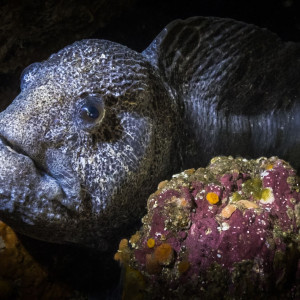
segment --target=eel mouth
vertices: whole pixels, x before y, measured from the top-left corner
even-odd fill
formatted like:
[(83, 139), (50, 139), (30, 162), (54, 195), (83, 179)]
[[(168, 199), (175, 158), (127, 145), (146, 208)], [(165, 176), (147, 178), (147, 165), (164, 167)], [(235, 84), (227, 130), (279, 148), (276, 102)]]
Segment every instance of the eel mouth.
[[(64, 205), (65, 195), (58, 181), (41, 167), (24, 151), (1, 135), (0, 136), (0, 216), (3, 221), (19, 232), (34, 238), (46, 240), (43, 231), (47, 228), (54, 234), (58, 229), (62, 219), (67, 220), (69, 216), (69, 211)], [(65, 239), (64, 234), (60, 233), (56, 237), (52, 237), (58, 241)]]
[(5, 147), (16, 155), (22, 156), (27, 159), (31, 160), (34, 165), (36, 169), (42, 173), (46, 174), (51, 177), (52, 177), (45, 169), (45, 168), (40, 165), (27, 153), (22, 148), (15, 144), (5, 137), (0, 133), (0, 146), (4, 146)]
[(33, 160), (23, 149), (9, 141), (7, 138), (0, 134), (0, 144), (1, 144), (6, 147), (11, 151), (17, 153), (15, 154), (20, 154), (24, 156), (28, 157)]
[[(0, 187), (4, 184), (1, 181), (5, 178), (12, 184), (11, 188), (17, 186), (22, 185), (21, 180), (30, 180), (34, 183), (44, 184), (42, 179), (47, 178), (47, 181), (52, 181), (52, 186), (58, 189), (63, 190), (58, 180), (54, 177), (42, 166), (37, 162), (25, 151), (20, 147), (12, 142), (1, 134), (0, 135)], [(10, 177), (13, 178), (14, 182), (11, 181)], [(17, 177), (19, 181), (16, 180)]]

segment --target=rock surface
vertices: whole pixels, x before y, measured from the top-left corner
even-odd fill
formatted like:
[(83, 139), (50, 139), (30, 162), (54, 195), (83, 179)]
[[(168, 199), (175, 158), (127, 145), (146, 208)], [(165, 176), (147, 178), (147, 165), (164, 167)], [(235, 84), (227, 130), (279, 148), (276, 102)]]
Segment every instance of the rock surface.
[[(275, 157), (269, 159), (263, 158), (256, 160), (234, 159), (230, 157), (218, 157), (213, 159), (208, 167), (195, 170), (187, 170), (174, 176), (172, 180), (161, 182), (157, 191), (148, 199), (148, 213), (143, 219), (143, 227), (128, 240), (123, 239), (114, 258), (122, 263), (124, 272), (123, 283), (123, 299), (196, 299), (200, 297), (204, 299), (244, 299), (272, 297), (280, 297), (275, 299), (300, 299), (300, 189), (299, 182), (294, 170), (285, 162)], [(58, 281), (28, 253), (10, 227), (0, 221), (0, 299), (86, 299), (84, 295), (74, 291), (74, 287)]]
[(295, 172), (286, 162), (275, 157), (252, 160), (228, 157), (217, 157), (212, 160), (207, 168), (191, 169), (174, 176), (172, 180), (161, 182), (157, 191), (148, 198), (148, 213), (143, 219), (143, 227), (128, 240), (122, 240), (114, 259), (121, 261), (124, 271), (123, 299), (200, 299), (247, 299), (283, 296), (287, 299), (300, 299), (300, 191), (299, 182)]
[(119, 278), (119, 268), (117, 263), (111, 264), (112, 257), (109, 254), (90, 251), (71, 245), (59, 245), (38, 241), (24, 236), (18, 235), (7, 225), (0, 221), (0, 299), (5, 300), (20, 299), (24, 300), (47, 299), (75, 300), (98, 299), (118, 299), (119, 290), (117, 289)]
[(76, 293), (67, 285), (57, 281), (48, 274), (47, 270), (40, 265), (28, 252), (23, 246), (13, 230), (7, 225), (0, 221), (0, 299), (75, 299)]

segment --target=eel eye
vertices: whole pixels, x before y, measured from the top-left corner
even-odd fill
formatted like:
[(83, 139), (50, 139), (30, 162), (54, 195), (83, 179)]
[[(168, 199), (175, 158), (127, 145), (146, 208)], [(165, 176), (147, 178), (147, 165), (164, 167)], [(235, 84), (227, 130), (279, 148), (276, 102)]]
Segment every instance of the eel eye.
[(82, 119), (87, 120), (92, 119), (94, 120), (98, 118), (100, 114), (100, 113), (96, 106), (92, 104), (86, 104), (81, 107), (80, 116)]
[(103, 99), (100, 95), (94, 94), (90, 95), (86, 95), (86, 96), (82, 98), (81, 105), (79, 109), (78, 114), (79, 118), (77, 118), (77, 121), (80, 126), (84, 129), (90, 130), (91, 129), (101, 122), (105, 115), (105, 107)]

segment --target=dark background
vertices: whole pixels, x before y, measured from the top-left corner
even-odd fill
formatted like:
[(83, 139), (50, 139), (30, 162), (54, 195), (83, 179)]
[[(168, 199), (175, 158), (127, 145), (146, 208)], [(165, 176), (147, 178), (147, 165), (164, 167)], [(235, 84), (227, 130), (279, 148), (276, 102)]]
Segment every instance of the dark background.
[[(265, 27), (276, 33), (287, 41), (300, 41), (300, 15), (299, 0), (200, 0), (196, 1), (154, 0), (101, 0), (97, 1), (87, 0), (35, 0), (0, 0), (0, 111), (4, 109), (15, 97), (19, 92), (19, 78), (22, 71), (26, 66), (34, 62), (45, 60), (51, 54), (74, 41), (86, 38), (97, 38), (106, 39), (118, 42), (138, 51), (145, 49), (158, 33), (171, 21), (177, 18), (185, 18), (196, 15), (226, 17), (232, 18)], [(71, 253), (73, 248), (63, 247), (41, 243), (24, 238), (24, 243), (31, 253), (45, 263), (53, 266), (57, 273), (73, 282), (86, 282), (93, 285), (101, 280), (91, 281), (91, 274), (103, 267), (103, 261), (108, 259), (106, 257), (102, 258), (97, 254), (83, 253), (81, 249), (74, 250), (76, 254), (65, 256), (64, 253)], [(107, 272), (113, 273), (117, 271), (116, 266), (112, 269), (104, 271), (104, 278), (109, 277)], [(56, 253), (54, 258), (49, 262), (49, 253)], [(74, 263), (74, 256), (76, 261), (81, 262), (81, 267)], [(56, 258), (60, 251), (62, 258)], [(66, 274), (63, 269), (69, 269)], [(114, 280), (119, 280), (117, 275)], [(77, 274), (81, 274), (79, 279)], [(75, 277), (74, 281), (71, 275)]]
[(285, 40), (300, 41), (300, 15), (299, 0), (197, 0), (199, 1), (141, 0), (48, 0), (44, 1), (36, 0), (0, 0), (0, 111), (6, 107), (19, 92), (19, 79), (22, 69), (33, 62), (44, 60), (52, 53), (77, 40), (85, 38), (104, 38), (124, 44), (138, 51), (142, 51), (147, 46), (166, 24), (177, 18), (184, 18), (197, 15), (227, 17), (232, 18), (266, 27), (280, 35)]

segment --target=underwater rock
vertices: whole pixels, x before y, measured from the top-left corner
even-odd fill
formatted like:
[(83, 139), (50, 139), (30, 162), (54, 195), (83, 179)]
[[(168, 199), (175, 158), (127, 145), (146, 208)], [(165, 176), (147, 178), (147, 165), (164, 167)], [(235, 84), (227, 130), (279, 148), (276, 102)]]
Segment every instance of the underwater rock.
[(0, 221), (0, 299), (85, 299), (65, 284), (57, 281), (48, 274), (47, 270), (40, 265), (26, 250), (12, 229), (4, 223)]
[(228, 157), (217, 157), (212, 159), (207, 168), (191, 169), (173, 176), (171, 180), (160, 183), (156, 192), (150, 196), (147, 203), (148, 213), (142, 220), (143, 226), (129, 241), (123, 240), (114, 258), (122, 263), (124, 271), (123, 299), (208, 299), (261, 299), (274, 295), (279, 297), (284, 295), (285, 299), (300, 299), (300, 186), (295, 170), (286, 162), (275, 157), (252, 160)]

